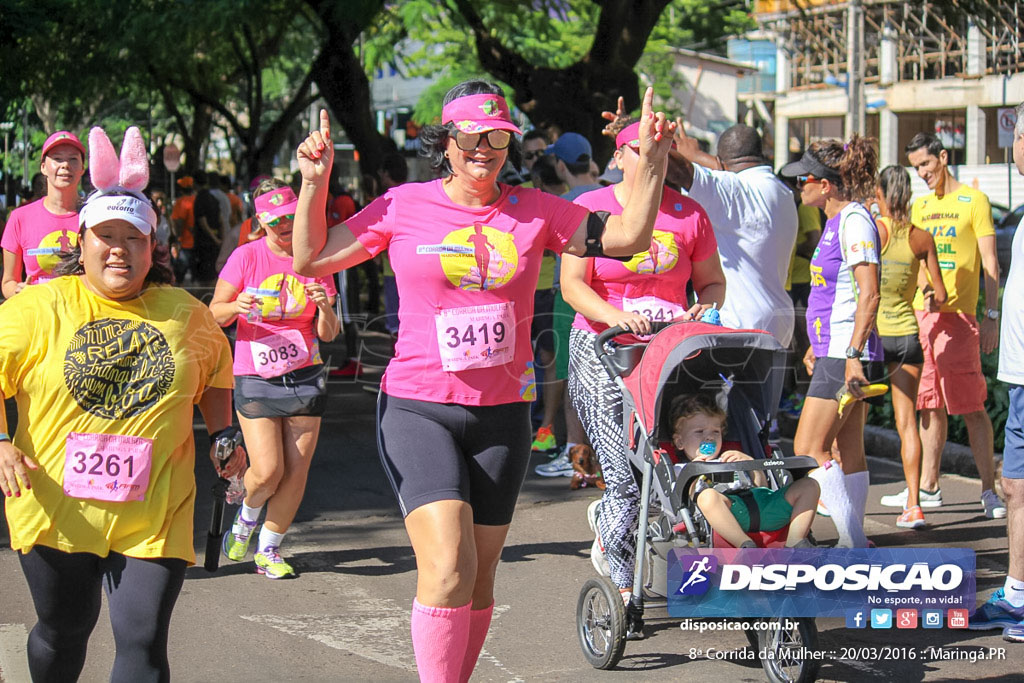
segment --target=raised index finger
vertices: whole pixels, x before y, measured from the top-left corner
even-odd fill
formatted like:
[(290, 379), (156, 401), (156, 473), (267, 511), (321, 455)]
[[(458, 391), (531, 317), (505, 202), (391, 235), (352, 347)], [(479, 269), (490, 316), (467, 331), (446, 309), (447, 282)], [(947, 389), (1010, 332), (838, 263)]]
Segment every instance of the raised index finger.
[(649, 86), (645, 91), (642, 102), (641, 117), (645, 119), (653, 116), (653, 97), (654, 93), (653, 88)]
[(326, 139), (330, 139), (330, 120), (329, 115), (326, 109), (322, 108), (320, 111), (320, 131), (322, 136)]

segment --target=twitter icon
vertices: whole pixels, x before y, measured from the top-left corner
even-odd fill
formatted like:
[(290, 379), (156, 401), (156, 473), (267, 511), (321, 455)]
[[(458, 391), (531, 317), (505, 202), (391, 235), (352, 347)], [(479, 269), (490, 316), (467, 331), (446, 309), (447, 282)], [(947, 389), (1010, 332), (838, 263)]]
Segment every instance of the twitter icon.
[(871, 627), (877, 629), (892, 629), (892, 611), (888, 609), (871, 609)]

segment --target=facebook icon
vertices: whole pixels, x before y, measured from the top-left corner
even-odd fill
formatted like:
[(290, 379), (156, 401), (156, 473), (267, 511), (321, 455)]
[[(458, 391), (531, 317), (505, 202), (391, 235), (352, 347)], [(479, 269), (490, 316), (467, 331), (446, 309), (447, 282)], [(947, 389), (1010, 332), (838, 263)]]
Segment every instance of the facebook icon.
[(853, 610), (848, 610), (846, 616), (846, 627), (849, 628), (861, 629), (866, 628), (867, 624), (866, 610), (862, 609), (857, 609)]

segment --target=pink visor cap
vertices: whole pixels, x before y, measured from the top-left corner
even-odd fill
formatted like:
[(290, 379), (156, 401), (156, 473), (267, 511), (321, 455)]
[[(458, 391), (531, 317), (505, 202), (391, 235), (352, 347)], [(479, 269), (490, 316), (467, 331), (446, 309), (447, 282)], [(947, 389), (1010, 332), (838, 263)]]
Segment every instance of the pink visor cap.
[(640, 122), (636, 122), (629, 125), (617, 134), (615, 142), (617, 149), (626, 145), (638, 150), (640, 146), (639, 136), (640, 126)]
[(257, 217), (261, 223), (267, 223), (277, 218), (295, 213), (298, 200), (292, 189), (288, 187), (284, 187), (262, 194), (254, 199), (254, 204)]
[(508, 105), (504, 97), (490, 94), (478, 94), (457, 98), (444, 106), (442, 114), (442, 124), (452, 123), (460, 131), (464, 133), (480, 133), (491, 130), (506, 130), (519, 134), (523, 132), (513, 123)]
[(60, 145), (66, 144), (72, 146), (80, 152), (84, 159), (86, 154), (86, 150), (82, 142), (72, 133), (68, 131), (58, 131), (49, 136), (44, 143), (41, 154), (41, 158), (45, 158), (48, 153), (54, 148)]

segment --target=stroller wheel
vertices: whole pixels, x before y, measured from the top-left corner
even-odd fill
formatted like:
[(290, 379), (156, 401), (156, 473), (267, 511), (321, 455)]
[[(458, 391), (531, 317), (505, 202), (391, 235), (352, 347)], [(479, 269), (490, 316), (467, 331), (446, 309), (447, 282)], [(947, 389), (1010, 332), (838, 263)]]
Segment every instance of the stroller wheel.
[(758, 650), (768, 656), (762, 657), (762, 666), (769, 680), (773, 683), (810, 683), (815, 681), (820, 664), (818, 660), (800, 657), (802, 651), (815, 651), (818, 647), (818, 635), (814, 619), (801, 618), (797, 619), (790, 618), (781, 620), (788, 621), (794, 627), (766, 629), (758, 632)]
[(625, 609), (621, 595), (617, 587), (606, 576), (588, 580), (583, 586), (577, 604), (576, 617), (578, 638), (585, 657), (595, 669), (613, 669), (622, 657), (625, 648), (627, 627)]

